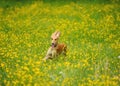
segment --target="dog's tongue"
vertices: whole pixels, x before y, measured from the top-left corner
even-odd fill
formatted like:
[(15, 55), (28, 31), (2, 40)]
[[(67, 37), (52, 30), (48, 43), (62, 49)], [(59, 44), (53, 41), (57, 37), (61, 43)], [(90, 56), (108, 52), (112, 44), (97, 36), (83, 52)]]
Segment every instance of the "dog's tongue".
[(52, 48), (54, 48), (54, 45), (52, 45)]

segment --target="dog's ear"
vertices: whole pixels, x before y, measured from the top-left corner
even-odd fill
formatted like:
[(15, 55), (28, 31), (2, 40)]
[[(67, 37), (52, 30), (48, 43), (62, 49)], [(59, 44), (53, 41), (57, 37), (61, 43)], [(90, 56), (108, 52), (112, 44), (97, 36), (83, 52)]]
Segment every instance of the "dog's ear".
[(60, 31), (57, 31), (56, 35), (58, 39), (60, 36)]
[(51, 38), (59, 38), (60, 36), (60, 31), (55, 31), (51, 36)]
[(51, 36), (51, 38), (54, 38), (56, 36), (57, 32), (56, 30)]

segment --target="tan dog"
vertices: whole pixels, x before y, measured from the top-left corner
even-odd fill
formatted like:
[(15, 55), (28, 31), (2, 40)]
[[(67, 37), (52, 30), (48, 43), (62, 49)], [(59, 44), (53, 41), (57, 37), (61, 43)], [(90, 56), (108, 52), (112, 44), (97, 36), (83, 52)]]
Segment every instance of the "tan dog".
[(66, 51), (67, 47), (65, 44), (58, 44), (58, 40), (60, 36), (60, 32), (58, 31), (54, 32), (51, 36), (51, 40), (52, 39), (50, 48), (49, 48), (45, 57), (44, 60), (51, 59), (55, 57), (56, 57), (62, 53), (65, 55), (66, 55)]

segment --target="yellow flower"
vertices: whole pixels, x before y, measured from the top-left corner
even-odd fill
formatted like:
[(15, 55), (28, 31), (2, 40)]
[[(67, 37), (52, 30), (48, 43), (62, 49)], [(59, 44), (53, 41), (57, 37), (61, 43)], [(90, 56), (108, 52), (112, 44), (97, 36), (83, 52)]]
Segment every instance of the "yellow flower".
[(2, 69), (5, 65), (4, 63), (1, 63), (1, 64)]

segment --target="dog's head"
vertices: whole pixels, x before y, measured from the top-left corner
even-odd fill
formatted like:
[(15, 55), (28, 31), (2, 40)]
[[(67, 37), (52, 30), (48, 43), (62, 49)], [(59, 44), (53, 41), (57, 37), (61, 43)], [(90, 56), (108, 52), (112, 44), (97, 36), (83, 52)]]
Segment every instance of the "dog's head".
[(60, 32), (58, 31), (54, 32), (51, 36), (52, 43), (51, 41), (52, 44), (52, 47), (56, 47), (58, 43), (58, 40), (60, 36)]

